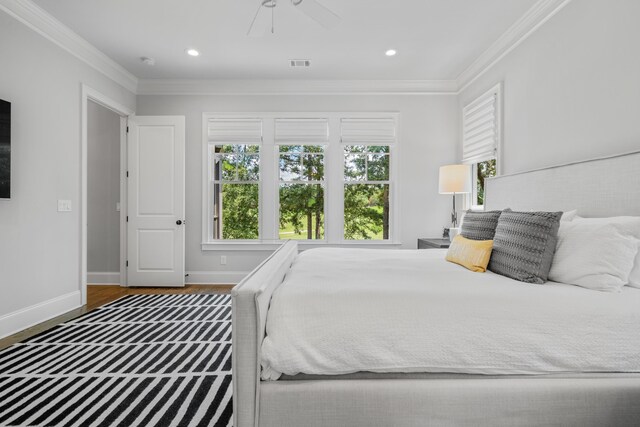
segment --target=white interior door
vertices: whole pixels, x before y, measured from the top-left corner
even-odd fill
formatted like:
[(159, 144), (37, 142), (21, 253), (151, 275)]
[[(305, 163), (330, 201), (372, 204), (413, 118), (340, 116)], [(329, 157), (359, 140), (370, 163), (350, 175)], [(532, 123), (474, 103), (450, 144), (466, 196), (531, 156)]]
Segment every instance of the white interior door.
[(184, 244), (185, 238), (185, 180), (184, 176), (185, 128), (185, 118), (181, 116), (134, 116), (129, 118), (128, 143), (128, 258), (128, 286), (184, 286), (185, 268)]

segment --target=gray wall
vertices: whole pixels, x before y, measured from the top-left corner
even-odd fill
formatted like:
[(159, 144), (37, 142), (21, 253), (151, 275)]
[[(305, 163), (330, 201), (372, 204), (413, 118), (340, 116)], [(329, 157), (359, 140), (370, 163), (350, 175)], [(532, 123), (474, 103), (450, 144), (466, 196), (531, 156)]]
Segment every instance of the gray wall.
[[(228, 253), (201, 251), (202, 137), (202, 112), (317, 111), (397, 111), (401, 113), (401, 121), (399, 178), (401, 183), (400, 218), (400, 235), (404, 248), (415, 248), (417, 237), (438, 236), (449, 217), (451, 198), (437, 194), (438, 166), (455, 161), (458, 136), (458, 104), (456, 96), (152, 96), (138, 96), (137, 111), (139, 115), (186, 115), (186, 212), (187, 220), (186, 243), (186, 268), (188, 272), (225, 271), (245, 272), (251, 270), (270, 253), (263, 252), (232, 251)], [(228, 265), (220, 265), (220, 254), (228, 255)]]
[[(0, 10), (0, 98), (12, 101), (12, 200), (0, 201), (0, 317), (80, 290), (80, 186), (81, 84), (85, 83), (115, 100), (131, 108), (135, 107), (136, 96)], [(72, 212), (57, 213), (57, 199), (68, 199), (72, 201)]]
[(600, 156), (627, 152), (640, 149), (640, 0), (573, 0), (519, 46), (469, 87), (459, 97), (462, 107), (499, 81), (504, 81), (504, 119), (503, 172), (510, 173)]
[[(505, 125), (503, 156), (505, 174), (585, 158), (640, 149), (640, 54), (639, 2), (635, 0), (574, 0), (542, 27), (458, 96), (141, 96), (137, 99), (139, 115), (164, 114), (186, 115), (187, 119), (187, 265), (188, 271), (247, 271), (259, 262), (267, 253), (239, 252), (228, 253), (228, 266), (219, 266), (219, 253), (201, 251), (201, 112), (284, 111), (397, 111), (402, 114), (401, 197), (401, 238), (405, 248), (415, 247), (416, 236), (436, 235), (447, 221), (450, 198), (437, 195), (437, 166), (459, 160), (459, 108), (497, 82), (504, 81)], [(0, 203), (0, 316), (64, 295), (79, 289), (80, 255), (80, 104), (81, 83), (85, 83), (133, 109), (136, 104), (135, 96), (14, 19), (0, 11), (0, 98), (13, 101), (13, 135), (12, 200)], [(56, 213), (56, 199), (72, 199), (72, 213)]]
[(90, 274), (94, 272), (120, 272), (119, 260), (120, 248), (120, 213), (115, 208), (120, 199), (120, 117), (115, 113), (89, 100), (88, 107), (88, 149), (87, 153), (88, 183), (87, 212), (88, 216), (87, 251), (87, 270)]

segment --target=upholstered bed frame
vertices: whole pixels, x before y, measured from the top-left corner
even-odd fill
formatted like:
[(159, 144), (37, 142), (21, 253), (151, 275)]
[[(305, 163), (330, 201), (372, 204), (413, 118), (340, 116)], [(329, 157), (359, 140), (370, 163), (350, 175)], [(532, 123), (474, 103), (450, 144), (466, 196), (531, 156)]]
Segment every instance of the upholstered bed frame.
[(567, 211), (577, 209), (580, 215), (586, 217), (602, 217), (620, 215), (629, 215), (640, 216), (640, 151), (632, 153), (574, 163), (488, 179), (486, 183), (486, 203), (485, 208), (489, 210), (510, 207), (515, 210), (558, 210)]
[[(640, 374), (596, 374), (553, 376), (486, 377), (466, 375), (381, 378), (371, 375), (366, 379), (312, 379), (292, 381), (260, 381), (260, 347), (265, 334), (267, 312), (272, 294), (282, 282), (298, 252), (297, 243), (291, 241), (284, 244), (233, 290), (233, 357), (234, 423), (235, 427), (394, 426), (515, 426), (548, 425), (601, 426), (639, 425), (640, 421)], [(640, 215), (640, 152), (571, 164), (491, 179), (487, 183), (486, 209), (499, 209), (510, 207), (515, 210), (577, 210), (584, 216)]]

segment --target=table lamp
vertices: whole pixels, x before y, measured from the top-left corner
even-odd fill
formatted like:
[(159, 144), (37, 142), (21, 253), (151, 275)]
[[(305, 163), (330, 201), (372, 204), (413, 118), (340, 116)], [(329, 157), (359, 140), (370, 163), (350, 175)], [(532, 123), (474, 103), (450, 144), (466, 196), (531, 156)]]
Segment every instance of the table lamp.
[(450, 235), (451, 239), (459, 233), (456, 206), (456, 194), (466, 194), (471, 192), (471, 169), (470, 165), (459, 164), (461, 165), (448, 165), (440, 167), (439, 172), (439, 194), (453, 194), (453, 206), (451, 216), (452, 227), (450, 230)]

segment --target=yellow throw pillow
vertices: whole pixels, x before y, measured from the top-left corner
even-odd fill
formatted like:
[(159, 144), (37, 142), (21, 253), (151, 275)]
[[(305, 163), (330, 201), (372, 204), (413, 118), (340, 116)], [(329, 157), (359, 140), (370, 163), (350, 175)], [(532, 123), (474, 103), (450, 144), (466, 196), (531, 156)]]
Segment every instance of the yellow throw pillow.
[(486, 272), (487, 267), (490, 259), (493, 246), (493, 240), (483, 240), (481, 241), (468, 239), (460, 235), (456, 235), (452, 242), (446, 256), (447, 261), (461, 265), (470, 270), (476, 272)]

